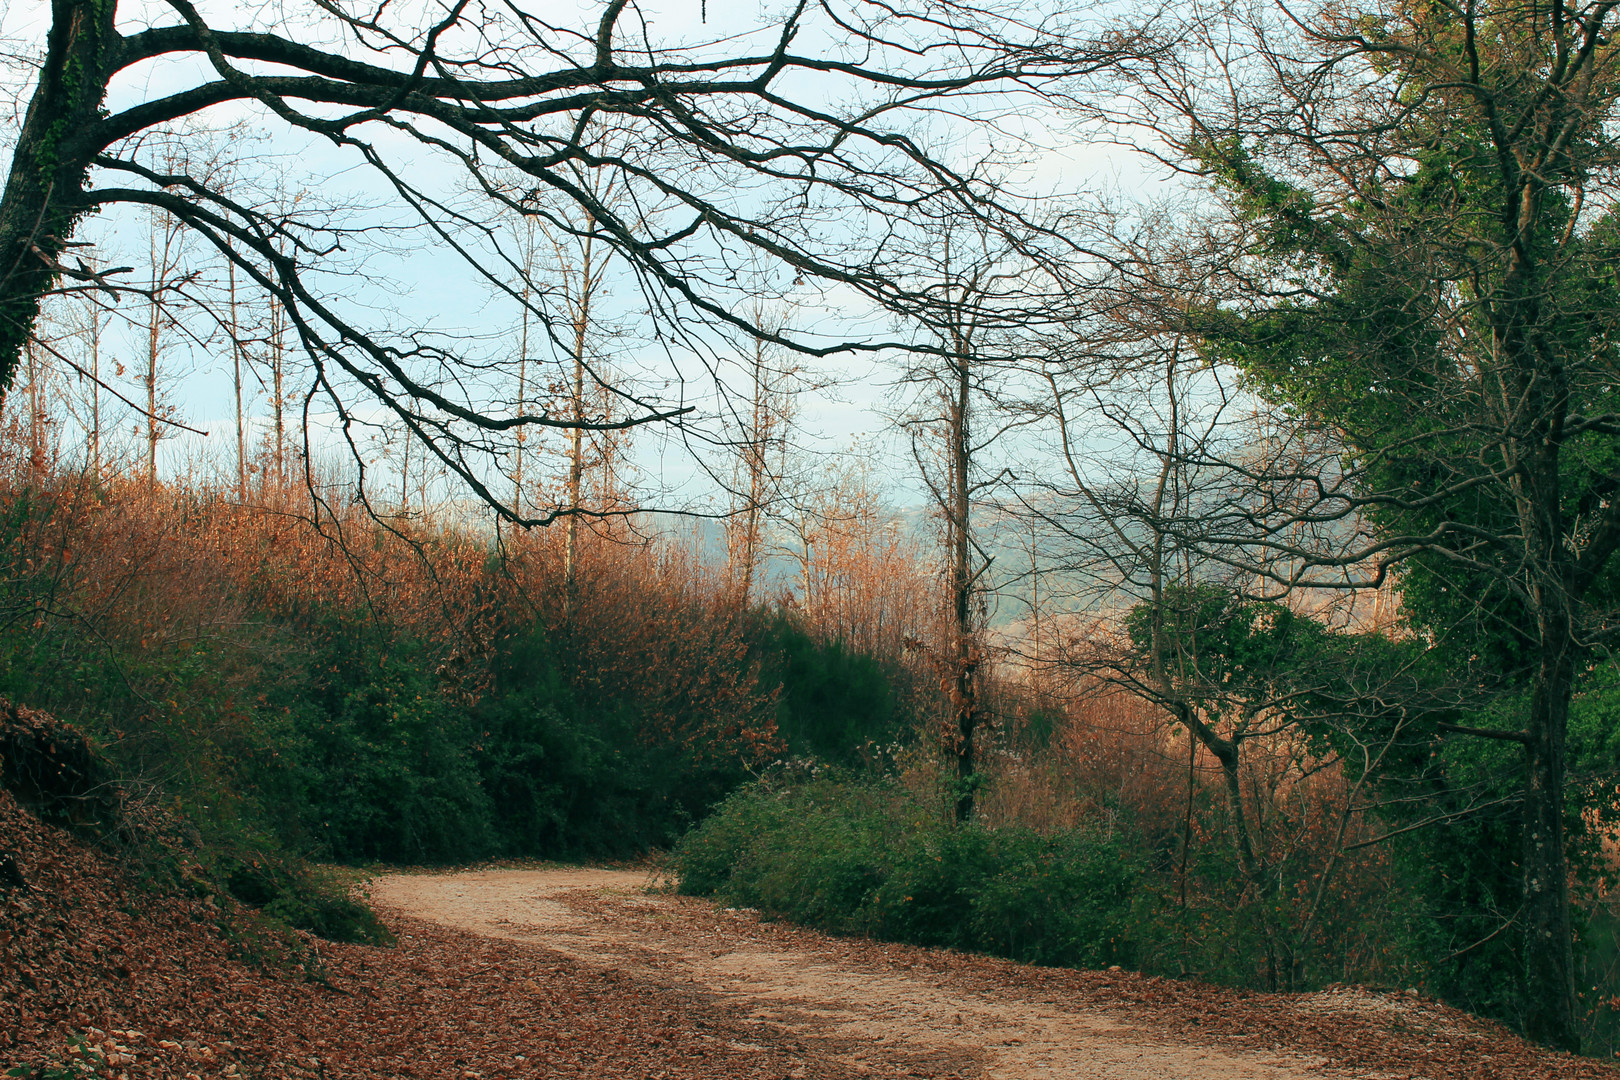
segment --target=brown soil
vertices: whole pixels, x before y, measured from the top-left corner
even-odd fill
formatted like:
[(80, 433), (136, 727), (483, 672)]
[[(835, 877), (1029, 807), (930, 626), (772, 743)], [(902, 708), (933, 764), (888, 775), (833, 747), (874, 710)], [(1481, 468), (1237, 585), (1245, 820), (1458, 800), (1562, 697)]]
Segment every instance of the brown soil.
[(1601, 1064), (1538, 1051), (1498, 1027), (1429, 1001), (1344, 987), (1302, 996), (1251, 994), (1121, 972), (1075, 972), (1036, 968), (947, 952), (840, 939), (760, 920), (756, 914), (669, 895), (645, 872), (543, 868), (387, 876), (371, 884), (372, 899), (384, 910), (535, 948), (649, 986), (682, 993), (731, 1021), (727, 1049), (789, 1058), (788, 1077), (884, 1076), (1149, 1080), (1173, 1077), (1274, 1080), (1341, 1075), (1372, 1077), (1548, 1077), (1561, 1074), (1618, 1075)]

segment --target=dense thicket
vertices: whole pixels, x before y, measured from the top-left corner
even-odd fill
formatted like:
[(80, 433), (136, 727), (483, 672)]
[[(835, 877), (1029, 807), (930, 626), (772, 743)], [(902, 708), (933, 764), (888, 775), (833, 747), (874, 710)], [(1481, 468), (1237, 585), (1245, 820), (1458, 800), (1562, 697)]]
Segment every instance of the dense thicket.
[(1196, 532), (1196, 546), (1283, 588), (1375, 583), (1398, 574), (1404, 618), (1480, 693), (1498, 697), (1466, 734), (1519, 748), (1518, 823), (1501, 838), (1516, 841), (1523, 1020), (1532, 1038), (1572, 1049), (1580, 1044), (1568, 819), (1570, 705), (1583, 678), (1612, 653), (1620, 528), (1614, 392), (1619, 365), (1615, 121), (1620, 111), (1614, 4), (1486, 0), (1461, 6), (1409, 4), (1235, 13), (1193, 33), (1177, 61), (1144, 75), (1142, 118), (1175, 161), (1213, 186), (1221, 207), (1187, 256), (1212, 268), (1207, 281), (1178, 290), (1176, 325), (1192, 336), (1203, 359), (1235, 369), (1283, 420), (1279, 442), (1227, 459), (1240, 495)]
[(933, 800), (888, 779), (811, 777), (783, 784), (780, 776), (737, 792), (681, 843), (677, 858), (682, 890), (696, 894), (723, 893), (729, 901), (836, 932), (863, 934), (926, 945), (976, 950), (1041, 964), (1082, 967), (1137, 962), (1140, 930), (1131, 917), (1140, 853), (1090, 827), (1043, 832), (1021, 825), (960, 825)]
[(227, 847), (264, 845), (340, 861), (449, 862), (496, 856), (625, 856), (668, 844), (755, 769), (785, 753), (854, 760), (860, 747), (910, 728), (904, 678), (896, 663), (852, 652), (787, 616), (739, 607), (684, 550), (606, 537), (589, 544), (570, 588), (546, 536), (496, 547), (492, 536), (365, 519), (311, 518), (306, 495), (267, 489), (250, 509), (206, 490), (38, 477), (0, 492), (0, 690), (84, 729), (152, 799), (175, 803)]

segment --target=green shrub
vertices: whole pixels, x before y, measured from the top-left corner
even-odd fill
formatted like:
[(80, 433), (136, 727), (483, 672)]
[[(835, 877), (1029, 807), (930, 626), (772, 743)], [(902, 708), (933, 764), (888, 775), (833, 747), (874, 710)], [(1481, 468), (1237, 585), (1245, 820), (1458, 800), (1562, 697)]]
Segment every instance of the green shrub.
[(269, 849), (230, 855), (215, 855), (211, 874), (239, 901), (258, 910), (264, 917), (332, 941), (369, 944), (391, 944), (394, 938), (368, 906), (350, 896), (349, 883), (340, 872), (320, 868)]
[(674, 856), (680, 891), (695, 895), (715, 894), (728, 902), (837, 933), (864, 933), (886, 940), (980, 951), (1036, 963), (1079, 966), (1129, 961), (1136, 953), (1137, 922), (1132, 913), (1138, 871), (1120, 846), (1080, 829), (1045, 836), (1025, 828), (988, 829), (979, 825), (957, 826), (925, 801), (890, 781), (817, 778), (786, 781), (779, 777), (739, 790), (679, 843)]
[(437, 863), (485, 857), (495, 850), (489, 798), (481, 787), (473, 753), (474, 741), (468, 717), (441, 693), (423, 650), (406, 638), (367, 634), (363, 626), (336, 624), (322, 643), (313, 695), (292, 709), (304, 749), (301, 764), (306, 780), (303, 815), (316, 842), (338, 860)]
[(1139, 872), (1119, 845), (1083, 831), (1065, 831), (1047, 837), (1023, 828), (991, 832), (993, 873), (980, 887), (973, 903), (972, 920), (976, 948), (1027, 962), (1057, 966), (1092, 967), (1135, 962), (1136, 940), (1145, 932), (1132, 908)]
[(594, 686), (584, 695), (571, 684), (557, 646), (537, 624), (509, 635), (494, 665), (492, 685), (470, 713), (479, 741), (477, 756), (482, 786), (490, 801), (497, 844), (502, 854), (556, 858), (623, 857), (672, 844), (689, 825), (747, 776), (736, 759), (728, 755), (707, 756), (684, 740), (647, 728), (648, 703), (635, 685)]
[(972, 949), (980, 946), (974, 931), (974, 910), (984, 885), (997, 869), (991, 834), (979, 827), (957, 828), (943, 823), (924, 828), (920, 819), (919, 826), (903, 836), (902, 841), (891, 853), (885, 881), (871, 898), (876, 932), (882, 937), (924, 945)]
[(323, 886), (282, 893), (261, 908), (264, 914), (328, 940), (341, 942), (384, 945), (393, 943), (393, 936), (369, 907), (349, 896), (341, 889)]
[(866, 930), (871, 899), (886, 875), (885, 852), (869, 821), (831, 807), (789, 819), (781, 829), (757, 842), (747, 865), (746, 891), (737, 896), (740, 903), (845, 934)]
[(751, 857), (754, 844), (765, 837), (780, 835), (794, 815), (794, 804), (782, 799), (762, 798), (758, 788), (746, 787), (735, 792), (720, 804), (713, 813), (681, 840), (676, 851), (680, 893), (688, 895), (713, 895), (725, 889), (747, 889), (749, 867), (745, 864)]
[(913, 718), (905, 716), (897, 687), (908, 678), (902, 666), (853, 650), (837, 639), (821, 640), (790, 618), (779, 614), (761, 629), (759, 647), (767, 658), (766, 678), (781, 687), (776, 709), (776, 724), (789, 754), (846, 765), (858, 764), (863, 746), (893, 742), (909, 728)]

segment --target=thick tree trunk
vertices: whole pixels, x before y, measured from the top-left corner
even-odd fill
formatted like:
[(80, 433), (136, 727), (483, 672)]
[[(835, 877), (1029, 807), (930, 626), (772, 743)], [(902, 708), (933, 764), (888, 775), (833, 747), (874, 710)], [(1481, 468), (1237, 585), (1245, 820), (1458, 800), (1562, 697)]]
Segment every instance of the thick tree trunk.
[(1523, 809), (1524, 955), (1527, 995), (1526, 1034), (1536, 1041), (1573, 1051), (1579, 1048), (1564, 810), (1567, 720), (1573, 687), (1575, 645), (1565, 627), (1544, 626), (1542, 655), (1533, 688), (1525, 754), (1526, 768)]
[(46, 56), (24, 121), (18, 135), (11, 169), (0, 204), (0, 396), (11, 387), (42, 298), (55, 284), (60, 274), (56, 268), (83, 208), (78, 200), (86, 179), (93, 137), (119, 37), (113, 29), (115, 3), (111, 0), (53, 0)]
[(1542, 309), (1546, 294), (1545, 274), (1531, 225), (1542, 220), (1543, 184), (1530, 178), (1518, 198), (1513, 263), (1503, 281), (1493, 334), (1499, 355), (1511, 360), (1503, 381), (1515, 404), (1503, 423), (1505, 459), (1520, 465), (1511, 482), (1531, 575), (1525, 595), (1538, 647), (1526, 726), (1523, 801), (1523, 907), (1526, 1035), (1536, 1041), (1572, 1051), (1579, 1049), (1568, 862), (1564, 824), (1567, 722), (1579, 661), (1584, 650), (1578, 638), (1588, 581), (1596, 579), (1578, 571), (1580, 541), (1565, 504), (1569, 494), (1563, 461), (1570, 416), (1575, 407), (1568, 369), (1562, 362), (1549, 362)]

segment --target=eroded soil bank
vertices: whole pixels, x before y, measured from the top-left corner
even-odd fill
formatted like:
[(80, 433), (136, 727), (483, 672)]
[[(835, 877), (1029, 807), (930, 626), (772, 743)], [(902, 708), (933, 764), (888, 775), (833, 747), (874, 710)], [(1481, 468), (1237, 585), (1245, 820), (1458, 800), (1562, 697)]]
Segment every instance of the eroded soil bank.
[[(530, 946), (695, 999), (704, 1014), (729, 1019), (712, 1036), (727, 1056), (740, 1051), (787, 1063), (790, 1077), (889, 1076), (1093, 1080), (1158, 1080), (1191, 1076), (1213, 1080), (1303, 1080), (1312, 1076), (1541, 1077), (1593, 1064), (1535, 1050), (1499, 1028), (1430, 1002), (1348, 989), (1298, 996), (1251, 994), (1120, 972), (1062, 972), (945, 952), (839, 939), (759, 920), (755, 914), (652, 891), (647, 873), (561, 868), (386, 876), (371, 883), (371, 898), (383, 910)], [(544, 1071), (543, 1053), (527, 1064)]]

